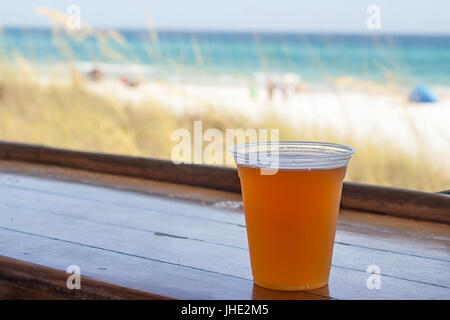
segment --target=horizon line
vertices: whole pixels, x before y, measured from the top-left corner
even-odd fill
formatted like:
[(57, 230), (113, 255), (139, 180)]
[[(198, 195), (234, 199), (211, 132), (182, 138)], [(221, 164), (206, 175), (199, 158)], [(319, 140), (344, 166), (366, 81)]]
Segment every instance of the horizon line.
[[(439, 36), (450, 37), (450, 32), (433, 32), (401, 31), (385, 32), (377, 30), (357, 31), (344, 30), (340, 31), (332, 30), (266, 30), (253, 30), (219, 29), (214, 29), (178, 28), (154, 28), (155, 32), (192, 33), (211, 33), (234, 34), (251, 34), (272, 35), (282, 34), (293, 35), (297, 34), (308, 35), (346, 35), (369, 36)], [(112, 30), (120, 32), (147, 32), (151, 29), (144, 27), (97, 27), (90, 27), (97, 30)], [(15, 25), (0, 25), (0, 30), (24, 29), (33, 30), (52, 30), (52, 26), (23, 25), (25, 26)]]

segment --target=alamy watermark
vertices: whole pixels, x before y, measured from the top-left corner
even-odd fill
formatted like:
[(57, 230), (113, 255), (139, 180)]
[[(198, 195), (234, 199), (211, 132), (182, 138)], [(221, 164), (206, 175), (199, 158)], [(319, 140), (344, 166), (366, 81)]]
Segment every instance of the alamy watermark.
[(80, 30), (81, 28), (81, 10), (79, 6), (72, 4), (67, 7), (66, 12), (67, 16), (66, 25), (67, 30), (72, 31)]
[(372, 290), (374, 289), (378, 290), (381, 289), (381, 268), (377, 265), (371, 265), (367, 267), (366, 271), (369, 275), (369, 276), (366, 281), (366, 284), (367, 288)]
[(371, 6), (367, 7), (366, 12), (368, 16), (366, 21), (366, 25), (368, 29), (373, 30), (377, 30), (381, 29), (381, 10), (379, 6), (377, 5), (369, 5)]
[[(193, 163), (213, 165), (231, 165), (235, 163), (235, 159), (229, 150), (234, 145), (238, 144), (264, 142), (270, 141), (275, 142), (279, 142), (279, 129), (244, 129), (240, 128), (236, 129), (225, 129), (225, 132), (215, 128), (210, 128), (203, 131), (203, 123), (200, 119), (193, 122), (193, 135), (187, 128), (179, 128), (173, 131), (171, 135), (171, 141), (178, 143), (172, 148), (171, 157), (172, 162), (176, 164), (187, 163)], [(279, 159), (277, 150), (269, 152), (266, 150), (258, 150), (256, 146), (254, 152), (246, 154), (246, 158), (241, 160), (250, 165), (257, 165), (263, 156), (266, 161), (266, 166), (261, 168), (261, 174), (266, 175), (270, 175), (275, 174), (278, 170)]]
[(68, 289), (71, 290), (77, 289), (77, 290), (81, 289), (81, 270), (79, 266), (77, 265), (71, 265), (67, 267), (66, 271), (69, 275), (68, 280), (67, 278), (66, 284)]

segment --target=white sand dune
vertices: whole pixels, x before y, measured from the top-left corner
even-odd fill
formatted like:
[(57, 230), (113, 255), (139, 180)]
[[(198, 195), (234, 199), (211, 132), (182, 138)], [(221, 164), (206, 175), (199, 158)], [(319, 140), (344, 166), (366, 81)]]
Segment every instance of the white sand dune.
[(446, 160), (450, 157), (450, 96), (447, 91), (440, 94), (440, 102), (431, 104), (412, 104), (407, 102), (406, 95), (397, 95), (386, 93), (365, 93), (344, 89), (313, 90), (308, 92), (293, 93), (285, 98), (277, 90), (269, 100), (264, 89), (259, 87), (257, 98), (252, 97), (247, 86), (243, 84), (230, 85), (206, 84), (178, 84), (163, 82), (147, 82), (135, 88), (124, 87), (119, 81), (108, 80), (100, 83), (92, 83), (87, 87), (93, 92), (138, 105), (147, 100), (156, 101), (177, 113), (198, 112), (207, 108), (213, 108), (218, 111), (238, 114), (257, 120), (267, 112), (277, 114), (290, 125), (298, 128), (304, 126), (317, 130), (331, 130), (346, 137), (350, 137), (359, 144), (369, 141), (389, 144), (410, 152), (412, 156), (422, 153), (435, 164), (450, 171), (450, 161)]

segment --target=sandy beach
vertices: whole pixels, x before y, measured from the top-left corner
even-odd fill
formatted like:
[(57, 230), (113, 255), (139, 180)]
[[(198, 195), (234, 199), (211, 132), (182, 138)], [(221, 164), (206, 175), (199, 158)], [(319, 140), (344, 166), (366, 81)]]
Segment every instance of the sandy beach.
[(442, 88), (439, 92), (440, 101), (436, 103), (411, 103), (407, 101), (407, 92), (391, 93), (371, 93), (358, 91), (343, 87), (335, 87), (327, 89), (312, 89), (306, 92), (292, 93), (285, 97), (276, 89), (271, 100), (263, 87), (258, 88), (256, 97), (251, 96), (247, 85), (240, 83), (235, 85), (213, 84), (179, 84), (160, 81), (144, 82), (138, 87), (127, 87), (115, 80), (106, 80), (100, 83), (87, 83), (88, 91), (139, 107), (146, 101), (154, 101), (179, 114), (188, 113), (198, 113), (212, 108), (219, 112), (224, 112), (242, 116), (252, 120), (258, 120), (268, 114), (276, 115), (288, 125), (294, 128), (305, 127), (320, 133), (321, 130), (334, 132), (345, 137), (349, 137), (357, 143), (372, 142), (378, 144), (388, 143), (392, 146), (410, 152), (412, 156), (419, 156), (430, 160), (432, 165), (448, 169), (450, 165), (447, 160), (450, 155), (450, 127), (447, 122), (450, 117), (450, 89)]

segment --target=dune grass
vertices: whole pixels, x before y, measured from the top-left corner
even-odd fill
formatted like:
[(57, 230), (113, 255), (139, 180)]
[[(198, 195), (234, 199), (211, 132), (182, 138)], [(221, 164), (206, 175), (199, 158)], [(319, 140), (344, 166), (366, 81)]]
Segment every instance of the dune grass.
[(175, 142), (171, 141), (171, 133), (178, 128), (186, 128), (192, 132), (194, 120), (203, 120), (203, 129), (216, 128), (223, 132), (228, 128), (280, 128), (280, 140), (310, 140), (336, 142), (353, 145), (358, 150), (348, 169), (347, 180), (366, 183), (430, 191), (437, 191), (448, 189), (450, 185), (449, 173), (430, 166), (427, 159), (409, 154), (385, 143), (355, 143), (350, 137), (340, 136), (329, 130), (318, 130), (313, 127), (304, 126), (300, 129), (290, 127), (275, 116), (269, 114), (260, 121), (255, 121), (225, 112), (217, 112), (210, 108), (202, 112), (177, 115), (153, 101), (142, 102), (140, 106), (133, 106), (91, 93), (78, 83), (67, 86), (43, 86), (24, 76), (18, 76), (4, 70), (0, 77), (0, 140), (47, 145), (61, 148), (169, 159)]

